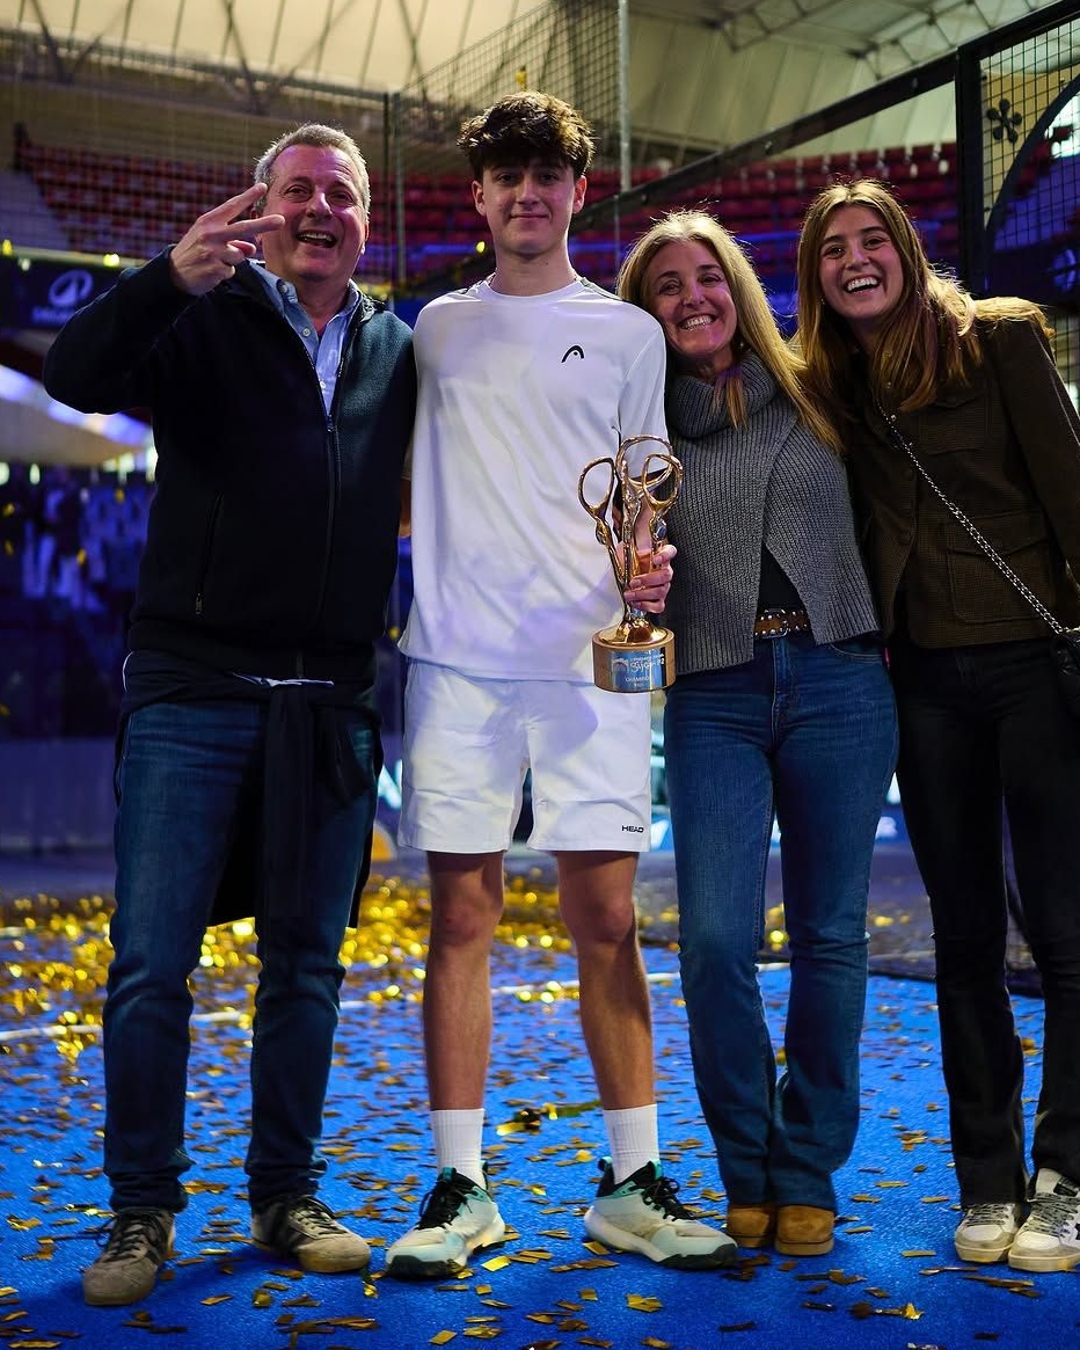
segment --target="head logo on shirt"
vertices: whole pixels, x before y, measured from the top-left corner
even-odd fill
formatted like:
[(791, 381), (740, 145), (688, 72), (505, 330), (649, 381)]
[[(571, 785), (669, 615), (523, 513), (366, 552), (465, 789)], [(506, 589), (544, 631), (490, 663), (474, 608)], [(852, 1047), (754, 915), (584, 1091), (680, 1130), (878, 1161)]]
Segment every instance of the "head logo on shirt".
[(565, 352), (560, 363), (565, 363), (571, 357), (575, 357), (584, 360), (585, 356), (583, 349), (577, 345), (573, 345)]

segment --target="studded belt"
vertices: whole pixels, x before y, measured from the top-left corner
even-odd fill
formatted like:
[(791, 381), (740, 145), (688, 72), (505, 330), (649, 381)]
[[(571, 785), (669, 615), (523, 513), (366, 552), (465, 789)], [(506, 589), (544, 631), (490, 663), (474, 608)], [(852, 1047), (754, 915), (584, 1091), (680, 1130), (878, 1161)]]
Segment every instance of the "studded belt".
[(805, 610), (768, 609), (759, 613), (754, 624), (754, 638), (776, 638), (795, 632), (805, 632), (810, 630), (810, 620)]

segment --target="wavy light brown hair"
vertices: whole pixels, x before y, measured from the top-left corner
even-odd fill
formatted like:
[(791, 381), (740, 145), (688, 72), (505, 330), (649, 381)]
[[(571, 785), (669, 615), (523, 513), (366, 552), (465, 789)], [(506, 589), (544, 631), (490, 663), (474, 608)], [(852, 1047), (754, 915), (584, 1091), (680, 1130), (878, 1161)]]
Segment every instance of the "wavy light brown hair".
[[(700, 243), (712, 253), (726, 278), (737, 315), (737, 328), (732, 340), (733, 365), (716, 381), (717, 402), (726, 402), (732, 424), (738, 428), (747, 416), (745, 391), (738, 363), (748, 350), (755, 353), (796, 408), (800, 419), (816, 436), (836, 450), (839, 440), (829, 421), (816, 408), (802, 387), (801, 362), (782, 337), (755, 269), (737, 239), (708, 212), (697, 210), (678, 210), (667, 213), (635, 242), (620, 268), (616, 289), (620, 297), (655, 315), (654, 301), (647, 288), (647, 272), (658, 251), (672, 242)], [(669, 347), (669, 355), (677, 365), (678, 357)]]
[(850, 206), (867, 208), (878, 217), (900, 257), (904, 290), (898, 303), (882, 322), (880, 334), (868, 355), (870, 392), (904, 412), (931, 404), (943, 386), (966, 382), (982, 357), (975, 321), (1023, 320), (1037, 323), (1048, 336), (1051, 332), (1038, 305), (1016, 297), (974, 300), (957, 280), (937, 272), (929, 262), (918, 230), (888, 186), (876, 180), (858, 180), (828, 186), (810, 203), (798, 243), (798, 349), (806, 365), (806, 379), (819, 405), (855, 417), (863, 378), (855, 368), (860, 354), (849, 325), (825, 301), (820, 279), (821, 252), (835, 210)]

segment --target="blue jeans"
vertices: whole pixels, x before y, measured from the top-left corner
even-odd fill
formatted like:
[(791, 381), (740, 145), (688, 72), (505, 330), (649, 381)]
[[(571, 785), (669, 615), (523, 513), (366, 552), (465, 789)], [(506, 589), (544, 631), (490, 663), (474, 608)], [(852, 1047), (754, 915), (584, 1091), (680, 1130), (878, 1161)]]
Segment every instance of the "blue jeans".
[[(819, 647), (806, 633), (755, 641), (753, 660), (737, 667), (679, 677), (666, 698), (665, 755), (677, 874), (682, 981), (696, 1084), (729, 1202), (837, 1207), (832, 1174), (851, 1154), (859, 1118), (859, 1051), (867, 978), (867, 896), (875, 833), (897, 754), (894, 700), (878, 642), (861, 638)], [(779, 1077), (755, 967), (763, 940), (765, 880), (774, 813), (779, 824), (785, 918), (790, 950), (790, 991), (784, 1039), (786, 1065)]]
[(1003, 854), (1003, 804), (1008, 826), (1027, 937), (1044, 989), (1044, 1030), (1041, 1089), (1035, 1119), (1032, 1162), (1080, 1181), (1080, 887), (1075, 848), (1080, 833), (1080, 728), (1068, 713), (1056, 687), (1045, 639), (930, 650), (898, 637), (889, 646), (902, 733), (898, 776), (908, 831), (932, 909), (944, 1075), (949, 1096), (950, 1135), (962, 1205), (1024, 1199), (1027, 1180), (1023, 1107), (1024, 1060), (1006, 981), (1008, 912)]
[[(114, 949), (103, 1019), (106, 1093), (105, 1170), (112, 1184), (112, 1207), (153, 1206), (179, 1212), (187, 1202), (180, 1176), (191, 1164), (184, 1147), (189, 1025), (193, 1001), (186, 981), (199, 962), (201, 943), (231, 844), (239, 829), (258, 820), (267, 705), (236, 700), (153, 704), (131, 714), (118, 768), (119, 806), (115, 831), (117, 866), (116, 909), (109, 929)], [(246, 1163), (253, 1210), (279, 1195), (314, 1192), (326, 1165), (317, 1152), (344, 971), (338, 958), (376, 804), (370, 791), (345, 807), (317, 784), (301, 917), (275, 914), (259, 922), (259, 974), (251, 1058), (252, 1128)], [(372, 762), (373, 731), (359, 713), (349, 731), (359, 764)], [(259, 897), (252, 896), (252, 913), (259, 914)]]

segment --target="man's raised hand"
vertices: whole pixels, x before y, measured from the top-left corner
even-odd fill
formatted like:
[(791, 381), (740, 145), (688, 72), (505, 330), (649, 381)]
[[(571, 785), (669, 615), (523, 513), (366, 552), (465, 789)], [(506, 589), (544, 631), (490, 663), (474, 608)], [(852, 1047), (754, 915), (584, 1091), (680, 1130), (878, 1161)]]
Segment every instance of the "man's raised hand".
[(267, 193), (267, 184), (255, 183), (246, 190), (200, 216), (175, 246), (170, 256), (170, 269), (174, 282), (180, 289), (193, 296), (205, 294), (222, 281), (232, 277), (238, 264), (257, 254), (256, 239), (263, 234), (281, 228), (285, 219), (280, 213), (244, 219), (246, 212)]

